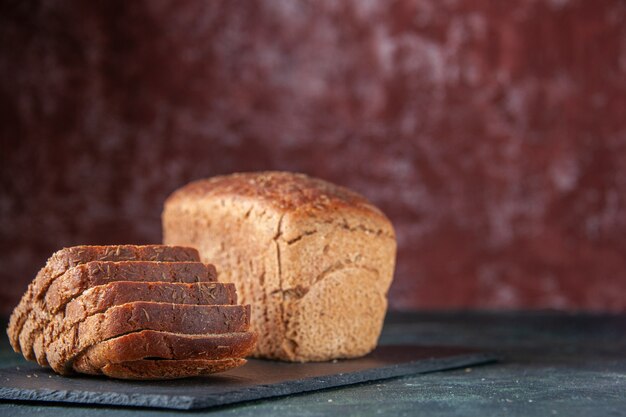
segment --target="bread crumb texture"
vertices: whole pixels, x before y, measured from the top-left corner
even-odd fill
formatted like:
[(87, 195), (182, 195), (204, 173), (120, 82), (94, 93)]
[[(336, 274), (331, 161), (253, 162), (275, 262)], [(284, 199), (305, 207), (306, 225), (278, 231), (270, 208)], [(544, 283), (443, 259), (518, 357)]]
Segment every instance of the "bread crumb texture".
[(165, 244), (186, 245), (197, 248), (203, 261), (217, 265), (218, 281), (235, 283), (241, 303), (252, 305), (251, 325), (259, 337), (254, 355), (258, 357), (304, 362), (356, 357), (366, 354), (376, 346), (387, 307), (387, 294), (395, 268), (396, 242), (393, 226), (386, 216), (362, 196), (352, 191), (306, 175), (282, 172), (259, 172), (227, 175), (194, 182), (174, 192), (166, 202), (162, 218)]

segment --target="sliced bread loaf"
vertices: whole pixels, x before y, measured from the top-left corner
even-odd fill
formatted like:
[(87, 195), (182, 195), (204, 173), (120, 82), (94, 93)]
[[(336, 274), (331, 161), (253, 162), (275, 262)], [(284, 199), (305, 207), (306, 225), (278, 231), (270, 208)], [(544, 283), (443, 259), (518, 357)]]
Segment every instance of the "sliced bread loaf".
[(216, 282), (216, 272), (213, 266), (199, 263), (197, 251), (191, 249), (154, 246), (149, 248), (126, 245), (112, 248), (98, 247), (70, 248), (55, 254), (30, 286), (20, 305), (15, 310), (8, 332), (14, 343), (28, 357), (34, 352), (43, 366), (49, 357), (52, 369), (62, 374), (81, 372), (130, 379), (161, 379), (178, 378), (219, 372), (246, 363), (242, 357), (251, 351), (257, 335), (249, 331), (250, 306), (236, 305), (237, 295), (233, 284)]
[(26, 358), (31, 360), (35, 358), (42, 365), (46, 364), (45, 358), (34, 351), (40, 352), (42, 346), (40, 341), (36, 340), (55, 314), (59, 312), (72, 298), (91, 287), (117, 281), (135, 281), (186, 282), (214, 282), (217, 276), (214, 266), (195, 262), (171, 262), (125, 261), (118, 262), (104, 261), (92, 261), (69, 269), (51, 283), (44, 297), (35, 300), (19, 335), (19, 343)]
[[(28, 287), (19, 304), (12, 312), (7, 330), (11, 345), (16, 352), (20, 352), (19, 335), (35, 301), (43, 297), (49, 286), (55, 279), (72, 267), (85, 263), (98, 260), (105, 261), (144, 260), (166, 262), (188, 262), (199, 261), (199, 255), (195, 249), (187, 247), (175, 247), (159, 245), (116, 245), (112, 246), (79, 246), (61, 249), (53, 254)], [(33, 352), (26, 352), (31, 357)]]
[(67, 303), (64, 309), (56, 313), (42, 328), (34, 343), (33, 349), (38, 362), (43, 366), (48, 364), (44, 348), (61, 333), (91, 315), (103, 312), (112, 307), (136, 301), (146, 301), (185, 304), (212, 305), (236, 305), (236, 292), (233, 284), (209, 282), (188, 283), (150, 282), (134, 282), (120, 281), (90, 288), (76, 298)]

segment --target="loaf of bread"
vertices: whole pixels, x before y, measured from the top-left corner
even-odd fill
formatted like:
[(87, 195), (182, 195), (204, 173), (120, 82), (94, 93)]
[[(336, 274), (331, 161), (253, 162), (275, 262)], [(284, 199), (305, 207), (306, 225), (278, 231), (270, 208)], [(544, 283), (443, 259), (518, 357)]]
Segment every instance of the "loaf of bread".
[(36, 359), (39, 363), (65, 375), (77, 372), (128, 379), (172, 379), (218, 372), (243, 364), (256, 343), (256, 334), (250, 332), (250, 306), (237, 305), (236, 289), (232, 283), (218, 283), (215, 266), (201, 263), (196, 249), (151, 245), (146, 246), (82, 247), (65, 249), (56, 253), (37, 276), (13, 314), (7, 331), (16, 351), (21, 350), (28, 359)]
[(338, 358), (358, 357), (368, 353), (376, 346), (387, 307), (387, 293), (394, 271), (396, 244), (394, 229), (385, 215), (362, 196), (345, 188), (300, 174), (277, 172), (260, 172), (228, 175), (194, 182), (174, 192), (166, 201), (162, 218), (165, 244), (191, 246), (199, 249), (202, 262), (213, 262), (221, 272), (219, 281), (234, 282), (241, 302), (252, 305), (252, 327), (261, 337), (253, 354), (258, 357), (295, 361), (320, 361)]
[[(47, 365), (47, 357), (42, 352), (47, 344), (46, 338), (52, 331), (57, 329), (59, 323), (68, 324), (63, 313), (59, 322), (58, 312), (72, 299), (91, 287), (117, 281), (125, 281), (140, 282), (148, 280), (156, 282), (170, 283), (175, 282), (211, 282), (216, 281), (216, 271), (212, 265), (206, 265), (199, 262), (172, 262), (126, 261), (116, 262), (108, 261), (94, 261), (72, 267), (52, 282), (44, 296), (42, 301), (34, 303), (28, 319), (24, 324), (19, 339), (23, 352), (33, 351), (38, 362), (43, 366)], [(139, 297), (141, 293), (133, 292), (133, 297)], [(57, 320), (51, 320), (55, 315)]]
[(112, 261), (139, 260), (167, 262), (199, 261), (197, 250), (186, 247), (170, 247), (159, 245), (147, 245), (143, 246), (129, 245), (118, 245), (114, 246), (79, 246), (61, 249), (53, 254), (31, 283), (17, 307), (13, 310), (7, 331), (11, 345), (16, 352), (22, 352), (25, 357), (30, 360), (34, 360), (33, 344), (35, 339), (38, 335), (40, 328), (34, 325), (24, 330), (24, 324), (32, 319), (39, 322), (39, 316), (45, 309), (43, 298), (47, 292), (49, 286), (60, 276), (73, 267), (93, 261)]

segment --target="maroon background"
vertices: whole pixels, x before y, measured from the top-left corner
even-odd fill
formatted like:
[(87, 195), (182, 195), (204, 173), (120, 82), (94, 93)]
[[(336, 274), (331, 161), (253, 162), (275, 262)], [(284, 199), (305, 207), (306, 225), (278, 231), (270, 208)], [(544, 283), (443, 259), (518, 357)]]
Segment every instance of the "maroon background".
[(394, 220), (400, 245), (397, 273), (391, 292), (392, 308), (536, 308), (626, 310), (626, 2), (619, 0), (314, 1), (12, 1), (0, 0), (0, 247), (1, 311), (6, 314), (53, 250), (72, 244), (160, 242), (160, 211), (166, 195), (192, 179), (243, 170), (277, 169), (301, 171), (352, 187), (379, 205)]

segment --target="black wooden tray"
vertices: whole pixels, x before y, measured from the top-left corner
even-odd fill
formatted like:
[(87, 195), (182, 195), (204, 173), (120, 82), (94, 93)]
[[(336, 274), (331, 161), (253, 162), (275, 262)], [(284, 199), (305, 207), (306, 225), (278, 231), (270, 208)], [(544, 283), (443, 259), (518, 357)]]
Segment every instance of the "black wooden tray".
[(56, 402), (177, 409), (184, 410), (199, 409), (359, 383), (414, 374), (433, 372), (487, 363), (495, 360), (494, 355), (462, 348), (404, 346), (381, 346), (367, 356), (357, 359), (317, 363), (296, 364), (252, 359), (242, 367), (212, 376), (170, 381), (125, 381), (94, 377), (80, 376), (70, 378), (58, 376), (48, 369), (44, 369), (32, 364), (23, 366), (0, 369), (0, 399), (9, 400)]

